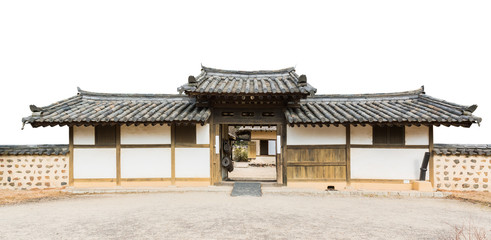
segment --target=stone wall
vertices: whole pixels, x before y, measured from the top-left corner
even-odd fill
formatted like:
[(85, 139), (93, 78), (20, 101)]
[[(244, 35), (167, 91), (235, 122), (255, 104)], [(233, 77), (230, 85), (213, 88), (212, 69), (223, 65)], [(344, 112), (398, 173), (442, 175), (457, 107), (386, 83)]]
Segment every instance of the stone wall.
[(478, 147), (467, 145), (455, 145), (449, 146), (435, 145), (434, 165), (435, 169), (435, 182), (437, 189), (444, 190), (477, 191), (490, 191), (491, 187), (489, 181), (491, 173), (491, 152), (487, 151), (487, 147)]
[[(17, 190), (32, 189), (57, 188), (67, 186), (68, 184), (69, 159), (67, 147), (59, 149), (53, 149), (53, 147), (44, 145), (42, 150), (39, 146), (26, 147), (14, 146), (0, 146), (0, 189), (13, 189)], [(60, 145), (51, 145), (55, 147)]]

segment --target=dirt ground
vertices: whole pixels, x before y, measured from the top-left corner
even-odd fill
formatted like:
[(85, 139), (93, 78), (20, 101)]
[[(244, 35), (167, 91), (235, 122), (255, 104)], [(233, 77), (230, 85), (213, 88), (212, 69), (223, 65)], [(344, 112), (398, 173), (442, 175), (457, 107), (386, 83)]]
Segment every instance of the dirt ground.
[(262, 197), (231, 197), (225, 193), (169, 193), (85, 195), (51, 201), (43, 201), (0, 206), (0, 235), (5, 239), (195, 239), (438, 239), (445, 235), (451, 236), (455, 226), (467, 225), (480, 230), (491, 236), (491, 208), (482, 205), (450, 199), (410, 198), (381, 198), (359, 197), (281, 195), (266, 194)]
[(449, 198), (457, 199), (461, 200), (466, 201), (483, 204), (487, 206), (491, 207), (491, 192), (468, 192), (452, 191), (452, 195), (449, 196)]
[(13, 204), (29, 202), (33, 202), (43, 200), (51, 200), (69, 197), (73, 194), (66, 193), (61, 191), (61, 189), (52, 189), (50, 190), (31, 190), (27, 191), (21, 190), (23, 191), (15, 190), (0, 190), (0, 205)]

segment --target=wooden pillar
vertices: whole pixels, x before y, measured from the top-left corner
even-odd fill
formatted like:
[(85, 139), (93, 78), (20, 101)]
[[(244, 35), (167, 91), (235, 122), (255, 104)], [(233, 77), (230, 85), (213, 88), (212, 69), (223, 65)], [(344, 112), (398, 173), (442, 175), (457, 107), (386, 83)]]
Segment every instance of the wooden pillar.
[(219, 136), (219, 131), (220, 125), (218, 124), (212, 124), (211, 130), (212, 134), (211, 136), (213, 145), (212, 148), (212, 165), (213, 169), (212, 172), (213, 180), (213, 184), (218, 184), (221, 180), (222, 173), (221, 172), (221, 166), (219, 156), (219, 152), (217, 155), (215, 146), (219, 146), (220, 142), (216, 142), (216, 136)]
[(69, 186), (73, 186), (74, 184), (74, 168), (73, 164), (74, 150), (74, 143), (73, 138), (74, 140), (73, 131), (73, 126), (69, 126), (69, 177), (68, 182)]
[(175, 185), (176, 180), (175, 169), (175, 142), (176, 138), (175, 129), (175, 124), (172, 124), (171, 127), (171, 184), (174, 185)]
[(433, 128), (433, 126), (429, 126), (429, 151), (430, 155), (429, 164), (429, 179), (433, 187), (435, 187), (434, 170), (434, 155), (433, 151), (434, 147)]
[(287, 184), (287, 166), (288, 168), (287, 161), (287, 126), (286, 124), (282, 124), (280, 133), (281, 135), (281, 144), (282, 148), (281, 150), (282, 176), (282, 183), (285, 187)]
[[(283, 157), (282, 148), (280, 145), (280, 149), (276, 149), (278, 146), (277, 142), (274, 143), (277, 145), (275, 146), (276, 166), (276, 175), (277, 183), (279, 184), (283, 184), (283, 167), (282, 162), (283, 164)], [(277, 126), (275, 137), (276, 137), (276, 139), (278, 135), (282, 136), (282, 130), (283, 126), (279, 124), (275, 126)], [(283, 144), (282, 141), (281, 141), (280, 141), (281, 145)], [(275, 140), (277, 141), (279, 139), (277, 139)], [(281, 138), (280, 136), (280, 140), (281, 140)]]
[(116, 125), (116, 182), (117, 186), (120, 186), (121, 184), (121, 127), (120, 125)]
[(345, 150), (346, 156), (346, 181), (348, 186), (349, 186), (351, 182), (350, 169), (350, 160), (351, 156), (350, 152), (351, 148), (351, 135), (350, 126), (349, 124), (345, 126), (346, 130), (346, 146)]

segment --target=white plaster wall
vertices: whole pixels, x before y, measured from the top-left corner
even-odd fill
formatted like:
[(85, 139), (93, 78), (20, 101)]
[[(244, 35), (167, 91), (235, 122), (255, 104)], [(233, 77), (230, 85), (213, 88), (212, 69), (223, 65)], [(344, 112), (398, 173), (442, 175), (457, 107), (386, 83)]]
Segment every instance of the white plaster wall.
[(409, 126), (411, 127), (406, 126), (405, 129), (405, 137), (406, 145), (428, 145), (429, 143), (429, 127), (425, 126), (419, 126), (421, 127), (413, 126)]
[(176, 177), (181, 178), (210, 178), (210, 148), (175, 148), (175, 167)]
[(197, 144), (209, 144), (209, 132), (210, 134), (209, 124), (206, 124), (202, 126), (198, 124), (197, 123), (196, 128)]
[(305, 127), (301, 126), (302, 127), (287, 127), (287, 145), (312, 145), (335, 144), (346, 144), (346, 131), (344, 126), (334, 127), (336, 126), (324, 127), (315, 127), (309, 126)]
[(268, 155), (276, 155), (276, 141), (272, 140), (269, 140), (268, 143)]
[(121, 144), (171, 144), (171, 131), (170, 126), (164, 125), (158, 125), (152, 126), (150, 125), (146, 126), (142, 125), (136, 126), (127, 126), (123, 125), (125, 126), (121, 126)]
[(74, 126), (73, 129), (73, 140), (75, 145), (94, 145), (95, 143), (95, 128), (92, 126), (85, 127), (83, 126), (79, 126), (81, 127)]
[(121, 178), (171, 178), (171, 148), (122, 148), (121, 151)]
[(74, 149), (73, 157), (74, 171), (74, 179), (89, 178), (116, 178), (116, 149), (112, 148), (96, 149), (87, 149)]
[(423, 160), (424, 154), (429, 149), (379, 149), (351, 148), (351, 178), (356, 179), (400, 179), (402, 180), (419, 179), (419, 169)]
[(369, 145), (373, 144), (373, 130), (372, 126), (351, 126), (350, 130), (351, 138), (351, 144), (365, 144)]

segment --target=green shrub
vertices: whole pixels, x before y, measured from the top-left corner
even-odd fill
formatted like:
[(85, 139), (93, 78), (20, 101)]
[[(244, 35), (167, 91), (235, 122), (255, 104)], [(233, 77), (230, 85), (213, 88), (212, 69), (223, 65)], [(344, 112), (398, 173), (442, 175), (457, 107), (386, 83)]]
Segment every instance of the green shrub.
[(249, 148), (245, 147), (234, 146), (233, 155), (233, 160), (239, 162), (247, 162), (248, 160), (248, 149)]

